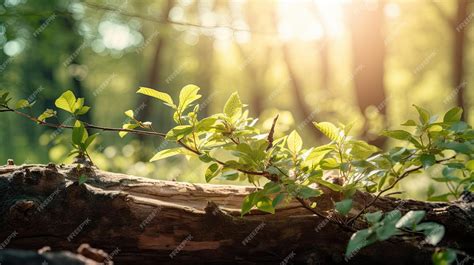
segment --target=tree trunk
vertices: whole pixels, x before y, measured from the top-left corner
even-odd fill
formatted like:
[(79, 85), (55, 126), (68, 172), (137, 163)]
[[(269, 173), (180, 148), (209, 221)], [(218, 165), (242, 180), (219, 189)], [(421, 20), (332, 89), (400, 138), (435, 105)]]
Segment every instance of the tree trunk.
[(458, 0), (455, 22), (456, 27), (453, 31), (453, 73), (453, 88), (458, 97), (456, 102), (458, 106), (464, 108), (463, 115), (463, 120), (467, 120), (468, 107), (465, 101), (465, 88), (466, 84), (464, 78), (464, 74), (465, 70), (464, 63), (465, 52), (466, 26), (462, 22), (467, 19), (468, 0)]
[[(76, 165), (57, 166), (47, 165), (0, 166), (0, 238), (2, 247), (35, 250), (47, 246), (55, 250), (74, 250), (84, 242), (108, 252), (111, 260), (117, 264), (277, 264), (346, 264), (343, 254), (352, 232), (312, 214), (295, 202), (291, 202), (280, 207), (275, 214), (268, 214), (255, 210), (242, 218), (239, 209), (244, 197), (255, 188), (242, 186), (195, 184), (148, 179), (102, 171), (91, 168), (78, 169)], [(474, 213), (472, 200), (452, 203), (434, 203), (381, 197), (370, 210), (388, 210), (396, 208), (402, 211), (421, 209), (427, 211), (426, 219), (443, 224), (446, 228), (446, 235), (440, 244), (462, 250), (472, 255), (474, 251), (472, 240), (474, 236)], [(432, 251), (397, 239), (377, 243), (361, 250), (350, 260), (351, 264), (429, 264)], [(359, 209), (374, 197), (366, 193), (356, 193), (354, 208)], [(322, 195), (318, 200), (318, 205), (332, 203), (331, 198)], [(88, 175), (86, 185), (77, 185), (79, 175)], [(6, 253), (0, 251), (0, 259)]]
[[(360, 1), (353, 1), (349, 7), (348, 12), (349, 23), (352, 39), (353, 64), (355, 71), (353, 78), (357, 102), (360, 110), (365, 118), (366, 110), (370, 105), (376, 107), (378, 111), (385, 119), (386, 109), (386, 100), (384, 88), (384, 69), (385, 49), (383, 33), (384, 23), (384, 5), (383, 1), (371, 4)], [(366, 118), (364, 129), (364, 137), (368, 142), (377, 146), (382, 147), (385, 142), (385, 138), (378, 135), (372, 135), (368, 133), (369, 125)], [(356, 70), (361, 68), (361, 72)]]

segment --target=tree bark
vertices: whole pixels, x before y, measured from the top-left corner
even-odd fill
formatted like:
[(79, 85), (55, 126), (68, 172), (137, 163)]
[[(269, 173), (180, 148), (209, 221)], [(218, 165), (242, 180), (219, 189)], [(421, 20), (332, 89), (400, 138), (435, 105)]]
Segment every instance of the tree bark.
[[(352, 232), (312, 214), (295, 201), (282, 205), (273, 215), (254, 210), (242, 218), (239, 211), (244, 196), (255, 189), (254, 187), (184, 183), (149, 179), (102, 171), (92, 168), (77, 169), (77, 165), (40, 165), (0, 166), (0, 243), (2, 247), (35, 250), (48, 246), (55, 250), (74, 250), (84, 242), (109, 253), (110, 259), (117, 264), (279, 264), (346, 264), (343, 254)], [(473, 254), (474, 214), (472, 199), (450, 203), (434, 203), (382, 197), (369, 209), (387, 211), (397, 208), (403, 212), (420, 209), (427, 211), (426, 220), (437, 222), (445, 226), (446, 234), (440, 245), (451, 247)], [(351, 264), (430, 264), (432, 250), (396, 239), (377, 243), (361, 250), (350, 260)], [(355, 195), (354, 213), (374, 197), (369, 194), (360, 192)], [(331, 194), (327, 194), (317, 198), (318, 206), (332, 204)], [(87, 184), (77, 185), (80, 175), (88, 175)], [(364, 228), (362, 223), (354, 223), (354, 229)]]

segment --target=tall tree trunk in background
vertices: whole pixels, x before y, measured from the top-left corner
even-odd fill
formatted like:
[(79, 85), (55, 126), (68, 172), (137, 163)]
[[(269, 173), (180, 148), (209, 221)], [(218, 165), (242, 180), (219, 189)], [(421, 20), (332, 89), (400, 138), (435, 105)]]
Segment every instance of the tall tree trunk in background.
[(468, 0), (457, 0), (457, 9), (455, 21), (455, 27), (453, 30), (453, 64), (452, 68), (453, 82), (453, 88), (455, 89), (455, 93), (457, 93), (457, 105), (464, 109), (463, 115), (463, 119), (467, 120), (468, 107), (465, 101), (465, 87), (467, 86), (464, 79), (465, 68), (464, 63), (465, 51), (466, 27), (463, 23), (467, 16)]
[(456, 15), (454, 19), (436, 2), (432, 2), (432, 5), (439, 15), (444, 21), (453, 35), (452, 46), (452, 87), (453, 91), (452, 93), (456, 95), (456, 104), (464, 109), (463, 115), (463, 119), (467, 120), (468, 107), (465, 101), (465, 89), (467, 85), (464, 79), (465, 67), (464, 63), (465, 51), (466, 28), (469, 21), (467, 18), (467, 12), (469, 1), (467, 0), (457, 0)]
[[(384, 2), (375, 2), (373, 7), (362, 1), (354, 1), (349, 6), (347, 14), (350, 29), (352, 37), (352, 42), (353, 64), (354, 68), (363, 67), (363, 70), (354, 74), (354, 83), (357, 102), (360, 110), (365, 118), (365, 111), (370, 106), (375, 106), (385, 121), (386, 107), (385, 109), (384, 72), (385, 49), (383, 33), (384, 23)], [(366, 117), (364, 123), (364, 137), (370, 143), (380, 147), (384, 145), (385, 139), (368, 133), (369, 125)]]
[[(156, 44), (151, 63), (146, 82), (146, 86), (153, 88), (156, 86), (159, 80), (161, 70), (160, 65), (162, 56), (162, 52), (164, 48), (166, 42), (163, 36), (159, 35), (157, 37)], [(144, 103), (143, 108), (140, 112), (141, 119), (146, 121), (150, 120), (152, 109), (152, 98), (147, 96), (142, 96), (138, 105), (139, 107)], [(173, 0), (168, 0), (164, 8), (163, 17), (167, 20), (171, 9), (173, 5)], [(139, 138), (143, 138), (143, 136), (139, 136)]]

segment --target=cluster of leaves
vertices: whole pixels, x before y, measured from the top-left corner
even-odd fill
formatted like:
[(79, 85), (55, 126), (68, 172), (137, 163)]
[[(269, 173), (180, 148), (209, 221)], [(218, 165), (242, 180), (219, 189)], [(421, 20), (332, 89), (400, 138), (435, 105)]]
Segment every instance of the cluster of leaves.
[[(79, 120), (79, 116), (87, 113), (90, 109), (90, 107), (84, 105), (84, 98), (76, 98), (73, 92), (68, 90), (69, 91), (64, 92), (60, 97), (56, 99), (55, 104), (56, 107), (65, 111), (68, 112), (75, 121), (74, 123), (71, 140), (73, 148), (69, 155), (77, 155), (81, 157), (88, 156), (87, 149), (95, 139), (98, 134), (89, 135), (84, 123)], [(47, 109), (45, 112), (38, 117), (38, 121), (43, 121), (47, 118), (53, 117), (49, 114), (55, 114), (55, 111)]]
[[(413, 173), (423, 171), (435, 181), (445, 183), (449, 192), (435, 195), (431, 189), (427, 195), (430, 200), (443, 201), (459, 197), (463, 191), (474, 191), (474, 131), (471, 126), (461, 120), (462, 109), (455, 107), (448, 111), (442, 119), (415, 105), (419, 121), (409, 120), (402, 125), (414, 130), (386, 130), (383, 134), (403, 143), (385, 152), (365, 142), (350, 136), (351, 126), (337, 125), (327, 122), (315, 122), (314, 126), (331, 141), (327, 144), (315, 147), (305, 148), (301, 137), (296, 130), (280, 138), (274, 138), (276, 117), (270, 132), (261, 132), (256, 125), (257, 119), (249, 117), (248, 111), (237, 93), (232, 93), (221, 112), (207, 117), (199, 118), (200, 105), (196, 102), (201, 97), (198, 86), (186, 85), (180, 92), (178, 102), (174, 101), (170, 95), (154, 89), (142, 87), (136, 92), (155, 98), (174, 111), (173, 116), (175, 126), (166, 133), (155, 132), (150, 122), (138, 120), (132, 110), (125, 111), (128, 121), (120, 128), (115, 129), (123, 137), (128, 133), (140, 133), (147, 131), (176, 143), (174, 147), (157, 152), (149, 161), (155, 161), (177, 155), (195, 156), (208, 165), (205, 176), (207, 182), (217, 177), (229, 180), (247, 180), (257, 187), (256, 191), (245, 197), (240, 214), (244, 215), (254, 208), (273, 214), (278, 205), (295, 197), (303, 203), (325, 193), (335, 193), (334, 210), (341, 216), (348, 216), (353, 207), (353, 195), (359, 190), (377, 194), (376, 198), (396, 187), (398, 182)], [(400, 211), (365, 213), (370, 204), (352, 216), (351, 221), (363, 217), (369, 228), (355, 232), (347, 247), (346, 255), (347, 259), (367, 245), (405, 234), (425, 235), (425, 243), (435, 245), (440, 241), (445, 231), (441, 225), (429, 222), (420, 223), (425, 216), (425, 211), (411, 211), (402, 216)], [(55, 101), (57, 107), (70, 113), (75, 120), (72, 136), (73, 154), (87, 155), (87, 149), (97, 135), (89, 135), (86, 128), (91, 126), (78, 119), (89, 110), (82, 98), (77, 98), (68, 90)], [(438, 265), (451, 260), (454, 252), (450, 249), (435, 252), (433, 259)], [(0, 95), (0, 106), (8, 110), (16, 111), (21, 107), (32, 106), (28, 101), (19, 101), (14, 110), (8, 107), (8, 94)], [(49, 109), (33, 120), (45, 124), (46, 119), (56, 115), (56, 111)], [(312, 202), (307, 208), (318, 210), (316, 203)], [(100, 129), (99, 125), (91, 127)]]
[(360, 230), (353, 234), (346, 250), (346, 257), (351, 257), (362, 248), (378, 241), (383, 241), (397, 235), (421, 233), (426, 237), (423, 242), (432, 245), (437, 245), (444, 236), (445, 230), (442, 225), (432, 222), (426, 222), (420, 223), (425, 215), (425, 211), (410, 211), (403, 216), (399, 210), (394, 210), (384, 214), (380, 211), (365, 214), (364, 216), (370, 227), (366, 229)]

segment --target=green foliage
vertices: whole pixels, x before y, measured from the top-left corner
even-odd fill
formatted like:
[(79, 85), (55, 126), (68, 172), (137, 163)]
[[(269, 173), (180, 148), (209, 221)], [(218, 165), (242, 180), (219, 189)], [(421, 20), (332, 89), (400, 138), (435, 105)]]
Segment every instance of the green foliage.
[(398, 236), (412, 232), (420, 232), (424, 234), (426, 242), (432, 245), (437, 245), (444, 235), (444, 227), (438, 224), (430, 222), (420, 223), (425, 215), (425, 211), (411, 211), (402, 216), (399, 210), (393, 210), (393, 211), (386, 213), (382, 219), (382, 212), (369, 213), (365, 215), (366, 221), (370, 224), (369, 228), (358, 231), (352, 235), (347, 247), (345, 255), (349, 258), (361, 249), (378, 241), (384, 241), (394, 236)]
[[(175, 142), (176, 146), (158, 152), (149, 160), (152, 162), (178, 155), (198, 157), (207, 166), (205, 177), (207, 183), (216, 178), (231, 180), (246, 180), (255, 185), (256, 189), (245, 197), (241, 211), (242, 217), (255, 208), (272, 214), (281, 203), (297, 198), (304, 203), (328, 191), (339, 193), (343, 197), (334, 203), (334, 212), (343, 217), (350, 215), (353, 205), (353, 196), (357, 190), (377, 193), (377, 197), (394, 188), (398, 182), (413, 173), (422, 172), (429, 174), (433, 181), (445, 183), (450, 193), (435, 195), (431, 189), (427, 194), (428, 200), (445, 200), (458, 197), (464, 191), (472, 191), (474, 187), (474, 132), (471, 126), (461, 120), (462, 109), (456, 107), (448, 111), (441, 121), (423, 108), (415, 106), (419, 116), (418, 121), (410, 120), (401, 124), (414, 130), (387, 130), (382, 134), (404, 143), (385, 152), (364, 141), (358, 140), (350, 135), (351, 126), (337, 125), (327, 122), (315, 122), (314, 126), (331, 141), (327, 144), (306, 149), (302, 138), (295, 129), (289, 135), (274, 139), (273, 135), (274, 123), (270, 132), (261, 132), (256, 125), (257, 120), (248, 116), (248, 111), (237, 93), (233, 93), (226, 102), (222, 112), (206, 117), (199, 118), (199, 105), (195, 103), (201, 97), (198, 86), (188, 85), (180, 90), (178, 104), (166, 93), (141, 86), (137, 92), (157, 99), (174, 110), (173, 117), (175, 124), (166, 134), (154, 131), (151, 122), (138, 120), (132, 110), (124, 111), (128, 121), (120, 128), (113, 129), (122, 137), (129, 133), (145, 133), (162, 136), (167, 140)], [(346, 258), (353, 256), (362, 248), (379, 241), (406, 234), (423, 234), (427, 244), (438, 245), (445, 232), (444, 227), (434, 222), (421, 222), (425, 215), (425, 211), (411, 211), (402, 216), (400, 211), (365, 213), (368, 204), (354, 218), (363, 216), (368, 227), (354, 233), (347, 246)], [(57, 107), (73, 115), (75, 119), (71, 140), (74, 150), (70, 153), (88, 157), (87, 150), (97, 135), (89, 135), (87, 128), (99, 128), (80, 121), (79, 117), (90, 109), (84, 105), (84, 98), (78, 98), (70, 91), (66, 91), (55, 102)], [(447, 264), (452, 261), (453, 253), (447, 250), (435, 252), (432, 260), (437, 264)], [(8, 107), (9, 98), (8, 93), (1, 93), (0, 105), (9, 111), (31, 106), (27, 101), (19, 100), (13, 110)], [(35, 120), (41, 122), (56, 115), (56, 110), (48, 109)], [(309, 208), (319, 211), (314, 202)], [(80, 185), (87, 180), (79, 179)]]
[(86, 106), (84, 106), (84, 98), (76, 98), (73, 92), (69, 90), (65, 92), (55, 101), (56, 108), (57, 107), (70, 113), (76, 116), (85, 114), (89, 111), (90, 107)]

